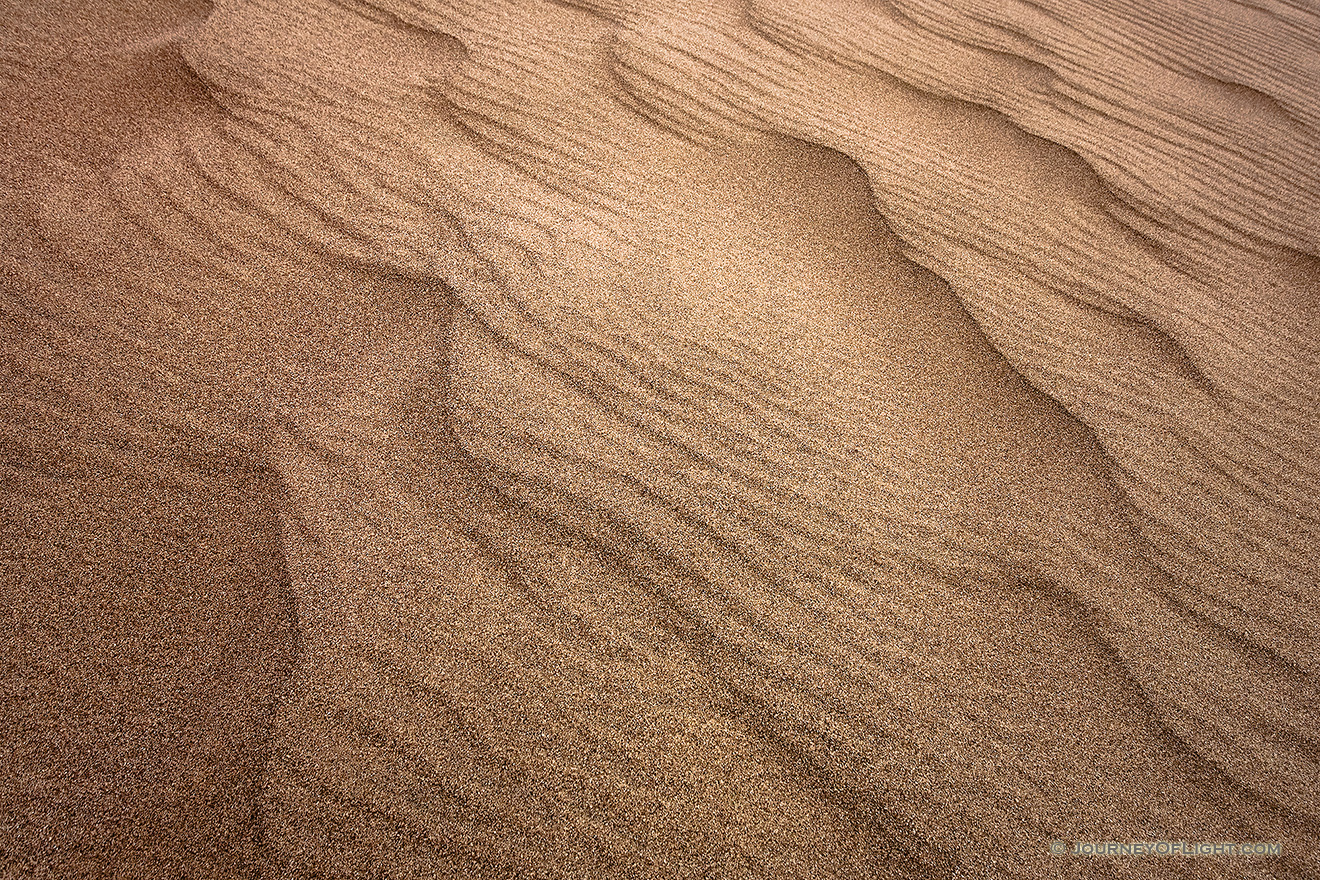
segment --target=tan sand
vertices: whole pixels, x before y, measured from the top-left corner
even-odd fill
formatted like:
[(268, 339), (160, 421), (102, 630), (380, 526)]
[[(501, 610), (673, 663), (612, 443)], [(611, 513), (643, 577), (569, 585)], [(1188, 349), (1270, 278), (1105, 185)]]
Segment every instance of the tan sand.
[[(30, 877), (1273, 877), (1320, 877), (1320, 9), (1292, 0), (753, 2), (343, 0), (67, 1), (6, 5), (0, 20), (3, 360), (0, 410), (4, 658), (0, 753), (0, 877)], [(1161, 857), (1051, 855), (1052, 843), (1267, 841), (1274, 855)]]

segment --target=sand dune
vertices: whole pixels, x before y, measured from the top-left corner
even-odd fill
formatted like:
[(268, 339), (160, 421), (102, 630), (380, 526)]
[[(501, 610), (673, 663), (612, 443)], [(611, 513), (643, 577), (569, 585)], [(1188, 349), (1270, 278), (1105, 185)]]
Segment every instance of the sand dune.
[[(6, 8), (0, 20), (3, 234), (3, 589), (6, 601), (0, 866), (11, 877), (1320, 877), (1320, 9), (1298, 0), (1130, 3), (1125, 0), (672, 3), (547, 0), (168, 0), (103, 4), (69, 0)], [(1279, 845), (1268, 856), (1110, 857), (1050, 854), (1052, 842), (1261, 841)]]

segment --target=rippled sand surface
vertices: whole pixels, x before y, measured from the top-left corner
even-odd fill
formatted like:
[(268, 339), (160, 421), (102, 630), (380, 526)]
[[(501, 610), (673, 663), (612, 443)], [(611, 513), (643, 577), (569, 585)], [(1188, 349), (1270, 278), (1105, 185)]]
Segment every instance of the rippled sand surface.
[[(125, 0), (4, 3), (0, 15), (0, 506), (1, 510), (0, 876), (152, 878), (1320, 877), (1320, 7), (1304, 0), (680, 0)], [(1271, 857), (1151, 858), (1051, 855), (1052, 842), (1273, 842)]]

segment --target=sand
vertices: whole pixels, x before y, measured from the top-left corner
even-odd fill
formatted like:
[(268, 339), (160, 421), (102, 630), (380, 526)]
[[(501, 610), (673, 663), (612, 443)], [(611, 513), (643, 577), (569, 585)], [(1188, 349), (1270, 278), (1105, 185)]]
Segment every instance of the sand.
[[(0, 399), (0, 637), (0, 876), (17, 878), (1320, 877), (1320, 10), (1299, 0), (673, 2), (589, 0), (238, 0), (93, 3), (6, 3), (0, 18)], [(1148, 841), (1274, 844), (1267, 855), (1084, 856), (1077, 846)]]

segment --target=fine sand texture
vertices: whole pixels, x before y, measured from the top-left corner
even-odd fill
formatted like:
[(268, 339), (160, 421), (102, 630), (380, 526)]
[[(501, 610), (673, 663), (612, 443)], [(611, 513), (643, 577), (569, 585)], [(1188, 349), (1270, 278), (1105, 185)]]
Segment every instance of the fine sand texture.
[[(0, 878), (1319, 878), (1320, 849), (1320, 5), (1307, 0), (0, 0)], [(1074, 844), (1139, 841), (1266, 842), (1266, 855), (1085, 856)]]

